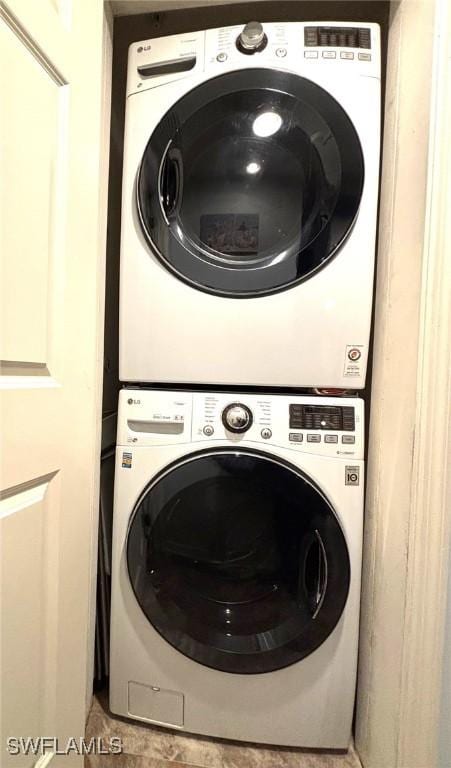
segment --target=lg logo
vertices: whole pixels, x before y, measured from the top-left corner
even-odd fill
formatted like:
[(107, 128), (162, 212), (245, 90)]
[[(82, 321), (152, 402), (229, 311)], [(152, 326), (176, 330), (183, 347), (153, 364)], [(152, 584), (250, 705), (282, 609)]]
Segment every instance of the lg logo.
[(141, 404), (141, 401), (138, 399), (129, 398), (127, 401), (129, 405), (134, 404)]

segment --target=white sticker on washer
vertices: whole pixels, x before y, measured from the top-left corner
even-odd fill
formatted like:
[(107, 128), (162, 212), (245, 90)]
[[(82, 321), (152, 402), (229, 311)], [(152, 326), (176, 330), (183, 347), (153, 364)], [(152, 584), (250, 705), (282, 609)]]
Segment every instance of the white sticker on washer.
[(353, 378), (358, 378), (362, 376), (362, 360), (364, 345), (347, 345), (345, 353), (344, 371), (343, 373), (344, 377)]
[(360, 470), (359, 466), (351, 466), (347, 465), (345, 468), (345, 485), (359, 486), (360, 481)]
[(122, 457), (122, 467), (125, 468), (131, 468), (132, 466), (132, 453), (128, 452), (123, 452)]

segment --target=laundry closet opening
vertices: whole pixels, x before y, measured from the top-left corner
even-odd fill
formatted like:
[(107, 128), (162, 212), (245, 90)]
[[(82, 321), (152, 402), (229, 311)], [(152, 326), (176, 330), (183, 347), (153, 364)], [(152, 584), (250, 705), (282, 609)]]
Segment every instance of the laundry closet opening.
[[(308, 98), (310, 85), (296, 83), (285, 97), (259, 104), (262, 71), (248, 69), (236, 78), (241, 96), (236, 100), (221, 99), (221, 87), (230, 92), (226, 75), (217, 74), (214, 84), (200, 85), (194, 94), (180, 95), (175, 112), (167, 108), (165, 117), (156, 127), (146, 148), (133, 193), (142, 240), (155, 247), (160, 261), (160, 271), (169, 270), (200, 293), (226, 302), (229, 298), (257, 301), (276, 294), (280, 307), (294, 285), (307, 280), (314, 274), (327, 271), (329, 263), (338, 262), (341, 244), (351, 237), (366, 177), (359, 139), (339, 102), (325, 99), (321, 111), (303, 112), (304, 130), (319, 147), (313, 157), (305, 145), (301, 166), (290, 164), (288, 185), (281, 184), (280, 167), (299, 138), (294, 131), (277, 135), (277, 127), (254, 122), (253, 136), (240, 133), (240, 119), (253, 104), (261, 117), (275, 115), (287, 122), (297, 109), (296, 97)], [(101, 519), (100, 590), (107, 593), (111, 564), (108, 542), (111, 532), (110, 509), (115, 446), (114, 427), (118, 396), (122, 384), (141, 384), (130, 363), (131, 375), (119, 378), (119, 268), (125, 96), (134, 83), (126, 83), (128, 49), (131, 44), (175, 34), (242, 24), (254, 16), (262, 22), (336, 22), (380, 25), (382, 98), (384, 93), (389, 4), (385, 2), (259, 3), (175, 10), (114, 18), (114, 36), (105, 338), (103, 511)], [(207, 384), (196, 383), (196, 371), (186, 366), (187, 378), (177, 375), (187, 360), (171, 372), (169, 381), (180, 391), (235, 392), (311, 395), (316, 377), (307, 370), (299, 384), (290, 361), (286, 372), (278, 373), (281, 358), (273, 353), (267, 360), (265, 375), (253, 385), (234, 381), (254, 351), (237, 345), (236, 369)], [(324, 538), (318, 525), (311, 530), (302, 570), (289, 578), (302, 582), (306, 613), (314, 614), (327, 592), (327, 572), (324, 556)], [(339, 351), (335, 364), (343, 378), (339, 385), (354, 390), (345, 374), (347, 364), (363, 367), (358, 393), (363, 398), (368, 422), (371, 381), (371, 347), (362, 348), (353, 337)], [(258, 212), (248, 211), (231, 182), (227, 202), (215, 200), (216, 182), (234, 174), (242, 162), (243, 145), (251, 142), (255, 157), (246, 164), (247, 183), (255, 185), (261, 205)], [(136, 572), (136, 597), (154, 617), (159, 633), (165, 638), (165, 618), (157, 599), (148, 598), (153, 584), (144, 587), (140, 580), (140, 539), (132, 525), (128, 542), (129, 569)], [(221, 641), (206, 652), (201, 638), (197, 649), (178, 633), (166, 639), (188, 656), (221, 670)], [(108, 681), (108, 610), (99, 612), (96, 683), (100, 687)], [(162, 515), (156, 529), (162, 542), (167, 535), (180, 556), (180, 585), (190, 568), (184, 548), (191, 544), (182, 531), (171, 532)], [(259, 134), (272, 130), (276, 138), (274, 151), (264, 157)], [(292, 202), (296, 193), (302, 197), (304, 224), (299, 248), (300, 214)], [(144, 383), (168, 389), (168, 381), (156, 371)], [(312, 322), (312, 354), (305, 357), (316, 361), (315, 334), (322, 332), (319, 319)], [(174, 309), (169, 302), (162, 322), (162, 339), (174, 330), (165, 323)], [(203, 142), (217, 125), (220, 148)], [(173, 207), (184, 192), (180, 220), (172, 219)], [(169, 544), (159, 553), (151, 552), (163, 570)], [(284, 667), (283, 649), (278, 660), (268, 660), (268, 670)], [(289, 617), (290, 582), (286, 573), (287, 593), (283, 605)], [(146, 522), (137, 509), (134, 524), (141, 532)], [(218, 618), (212, 615), (208, 636), (218, 632)], [(266, 664), (256, 656), (249, 664), (261, 672)], [(343, 185), (343, 166), (336, 161), (339, 154), (347, 158), (344, 170), (348, 177)], [(350, 292), (347, 306), (352, 306), (352, 272), (345, 284)], [(158, 350), (150, 356), (145, 339), (139, 353), (158, 359)], [(291, 322), (293, 353), (290, 360), (296, 355), (296, 329)], [(279, 333), (281, 356), (290, 341)], [(190, 609), (197, 593), (195, 588), (185, 599)], [(211, 346), (205, 348), (204, 359), (218, 352)], [(339, 591), (345, 601), (348, 587), (344, 581)], [(328, 129), (331, 141), (320, 143)], [(210, 574), (208, 589), (214, 589), (214, 577)], [(141, 328), (135, 327), (137, 349)], [(258, 356), (266, 355), (264, 340)], [(203, 324), (208, 325), (210, 316), (206, 311)], [(366, 387), (361, 389), (367, 364)], [(276, 92), (277, 73), (271, 75)], [(181, 326), (177, 331), (183, 338), (185, 331)], [(365, 99), (375, 84), (370, 82)], [(197, 560), (203, 557), (200, 544)], [(365, 297), (371, 306), (371, 292)], [(154, 209), (149, 201), (159, 201)], [(317, 99), (325, 98), (318, 89)], [(183, 167), (178, 159), (184, 153)], [(218, 210), (224, 217), (218, 222)]]

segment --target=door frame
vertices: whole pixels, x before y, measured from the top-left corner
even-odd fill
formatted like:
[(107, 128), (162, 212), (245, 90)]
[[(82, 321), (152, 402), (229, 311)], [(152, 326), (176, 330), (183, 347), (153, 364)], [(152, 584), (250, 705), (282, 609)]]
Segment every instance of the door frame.
[[(102, 421), (98, 414), (102, 412), (103, 373), (104, 365), (104, 340), (107, 226), (108, 200), (108, 183), (112, 86), (113, 44), (113, 31), (114, 19), (109, 0), (104, 0), (101, 83), (102, 92), (101, 121), (100, 131), (101, 137), (99, 179), (99, 232), (98, 253), (100, 273), (99, 277), (102, 290), (98, 298), (98, 323), (97, 356), (98, 374), (96, 398), (98, 403), (96, 418), (97, 444), (97, 457), (100, 459), (102, 431)], [(97, 596), (98, 538), (100, 491), (100, 464), (97, 472), (95, 494), (92, 504), (92, 520), (90, 550), (90, 590), (88, 610), (87, 657), (86, 712), (88, 716), (92, 700), (95, 657), (95, 643)]]

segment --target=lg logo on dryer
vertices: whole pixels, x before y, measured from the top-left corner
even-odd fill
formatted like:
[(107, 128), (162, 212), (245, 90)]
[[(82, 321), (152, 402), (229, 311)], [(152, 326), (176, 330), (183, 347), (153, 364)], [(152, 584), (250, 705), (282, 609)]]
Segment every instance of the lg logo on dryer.
[(127, 401), (129, 405), (134, 404), (141, 404), (141, 401), (138, 399), (129, 398)]

